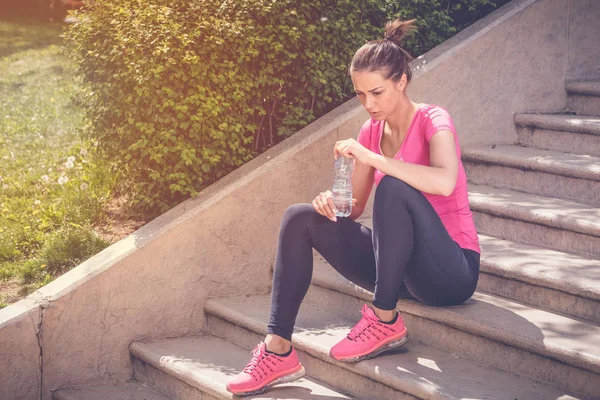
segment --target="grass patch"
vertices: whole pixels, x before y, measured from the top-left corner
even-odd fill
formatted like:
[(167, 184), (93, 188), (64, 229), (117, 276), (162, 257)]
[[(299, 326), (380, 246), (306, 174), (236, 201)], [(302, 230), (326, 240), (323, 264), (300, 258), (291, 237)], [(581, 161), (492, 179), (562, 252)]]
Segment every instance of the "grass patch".
[(62, 40), (60, 36), (64, 25), (57, 22), (54, 23), (23, 19), (13, 19), (11, 20), (0, 20), (0, 39), (0, 59), (8, 57), (12, 54), (21, 52), (32, 49), (41, 49), (53, 45), (62, 46)]
[[(17, 21), (0, 21), (0, 282), (14, 282), (16, 278), (22, 286), (19, 291), (20, 296), (26, 295), (109, 245), (107, 241), (100, 239), (90, 227), (103, 221), (102, 207), (111, 197), (115, 183), (113, 171), (97, 155), (95, 143), (85, 137), (89, 123), (80, 104), (86, 94), (74, 66), (64, 50), (61, 37), (63, 25), (56, 23)], [(7, 297), (2, 294), (0, 285), (0, 308), (8, 303)], [(14, 301), (16, 296), (8, 296)]]
[(95, 254), (107, 247), (111, 243), (99, 237), (90, 228), (64, 228), (48, 236), (38, 255), (43, 267), (50, 273), (54, 275), (59, 274), (76, 266)]

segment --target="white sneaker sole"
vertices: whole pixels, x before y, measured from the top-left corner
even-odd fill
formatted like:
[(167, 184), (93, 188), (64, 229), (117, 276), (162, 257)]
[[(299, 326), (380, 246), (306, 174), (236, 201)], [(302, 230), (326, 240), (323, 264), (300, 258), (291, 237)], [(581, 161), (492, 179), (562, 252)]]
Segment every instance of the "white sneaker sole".
[(283, 376), (266, 385), (261, 388), (254, 391), (241, 393), (236, 393), (233, 395), (239, 396), (243, 396), (258, 395), (264, 393), (268, 389), (275, 385), (295, 381), (301, 378), (305, 375), (305, 368), (302, 366), (300, 370), (292, 374)]
[(372, 352), (368, 354), (362, 356), (350, 358), (342, 359), (338, 359), (338, 361), (346, 362), (351, 363), (357, 362), (373, 358), (383, 353), (394, 349), (399, 347), (403, 345), (407, 342), (409, 338), (408, 331), (405, 336), (397, 340), (388, 343), (384, 345)]

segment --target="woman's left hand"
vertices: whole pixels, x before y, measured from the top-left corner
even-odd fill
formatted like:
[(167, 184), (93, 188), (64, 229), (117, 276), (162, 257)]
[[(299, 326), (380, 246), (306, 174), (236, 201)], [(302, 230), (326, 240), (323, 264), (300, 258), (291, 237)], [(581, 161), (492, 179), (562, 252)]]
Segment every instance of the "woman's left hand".
[(362, 163), (367, 165), (368, 158), (370, 151), (354, 139), (350, 138), (342, 141), (337, 141), (334, 147), (334, 158), (337, 159), (340, 155), (347, 158), (353, 158)]

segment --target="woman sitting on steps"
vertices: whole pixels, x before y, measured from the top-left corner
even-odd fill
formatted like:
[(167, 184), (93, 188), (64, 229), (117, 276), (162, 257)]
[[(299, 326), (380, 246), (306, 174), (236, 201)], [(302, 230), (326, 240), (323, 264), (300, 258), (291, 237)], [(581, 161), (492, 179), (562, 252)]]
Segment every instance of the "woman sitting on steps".
[[(310, 285), (313, 267), (313, 247), (340, 273), (354, 283), (374, 293), (372, 305), (363, 305), (361, 319), (344, 339), (331, 348), (330, 356), (341, 361), (354, 362), (369, 358), (406, 343), (408, 336), (402, 317), (395, 308), (399, 298), (412, 298), (431, 306), (458, 305), (470, 298), (476, 289), (479, 271), (480, 248), (468, 201), (466, 177), (461, 161), (458, 140), (453, 123), (447, 111), (439, 106), (413, 103), (406, 94), (406, 88), (411, 79), (410, 57), (400, 46), (401, 39), (413, 27), (412, 22), (396, 20), (387, 24), (385, 39), (371, 41), (360, 48), (353, 57), (349, 70), (357, 96), (371, 117), (362, 127), (357, 138), (337, 141), (333, 157), (351, 157), (356, 161), (352, 178), (354, 193), (352, 214), (347, 218), (336, 218), (331, 191), (320, 193), (311, 204), (296, 204), (287, 209), (282, 220), (274, 273), (270, 319), (266, 339), (254, 350), (252, 360), (242, 372), (228, 383), (227, 389), (234, 394), (245, 395), (261, 393), (267, 386), (300, 378), (305, 372), (291, 343), (293, 329), (300, 305)], [(363, 212), (374, 184), (376, 185), (371, 230), (355, 221)]]

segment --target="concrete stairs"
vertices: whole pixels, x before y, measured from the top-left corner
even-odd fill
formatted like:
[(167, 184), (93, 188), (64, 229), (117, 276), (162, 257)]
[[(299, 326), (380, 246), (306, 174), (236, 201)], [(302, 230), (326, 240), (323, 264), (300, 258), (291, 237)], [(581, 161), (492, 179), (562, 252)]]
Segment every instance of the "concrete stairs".
[(597, 259), (600, 254), (600, 212), (598, 208), (580, 203), (487, 186), (469, 185), (469, 197), (479, 233), (503, 239), (509, 239), (555, 250), (577, 254)]
[[(134, 368), (134, 381), (120, 384), (112, 384), (79, 388), (61, 389), (54, 394), (55, 400), (167, 400), (171, 399), (200, 400), (231, 399), (235, 397), (225, 390), (226, 382), (244, 368), (251, 356), (248, 350), (215, 336), (204, 335), (202, 336), (167, 339), (155, 341), (133, 342), (130, 347)], [(341, 393), (311, 378), (303, 378), (292, 383), (277, 385), (277, 399), (286, 400), (304, 399), (311, 400), (347, 400), (355, 398)], [(267, 393), (263, 395), (249, 396), (246, 399), (273, 399), (272, 394)], [(155, 386), (160, 392), (155, 391), (150, 388)]]
[[(598, 364), (600, 353), (600, 330), (598, 326), (541, 310), (503, 298), (479, 292), (463, 305), (456, 307), (434, 308), (425, 306), (415, 301), (401, 300), (399, 305), (411, 334), (423, 344), (472, 361), (479, 368), (492, 367), (535, 380), (560, 387), (571, 393), (580, 392), (583, 386), (588, 394), (599, 393)], [(344, 281), (331, 272), (331, 268), (320, 267), (315, 277), (315, 284), (309, 293), (309, 301), (325, 303), (327, 308), (339, 310), (349, 317), (356, 316), (356, 306), (370, 299), (371, 294)], [(481, 394), (473, 398), (507, 398), (508, 392), (495, 389), (489, 393)], [(519, 395), (515, 394), (515, 398), (552, 398)], [(453, 373), (449, 379), (457, 379)]]
[[(581, 203), (600, 207), (600, 157), (567, 153), (513, 145), (501, 146), (487, 145), (463, 149), (463, 160), (468, 179), (472, 183), (536, 194), (543, 196), (574, 200)], [(600, 118), (598, 118), (598, 125), (600, 133)], [(600, 142), (600, 136), (596, 139)]]
[(520, 145), (577, 154), (587, 154), (596, 157), (600, 157), (600, 144), (597, 139), (600, 134), (600, 117), (584, 115), (558, 114), (541, 115), (537, 114), (516, 114), (515, 121)]
[(553, 250), (549, 250), (509, 240), (504, 240), (479, 234), (482, 253), (478, 290), (516, 300), (535, 307), (584, 320), (597, 324), (600, 319), (600, 291), (598, 285), (600, 281), (600, 269), (597, 260)]
[[(129, 347), (134, 358), (134, 374), (137, 381), (156, 387), (173, 399), (226, 399), (234, 397), (225, 388), (225, 383), (243, 369), (251, 357), (249, 351), (233, 343), (211, 335), (168, 339), (155, 341), (135, 342)], [(303, 378), (292, 383), (277, 385), (277, 399), (352, 399), (355, 398), (341, 393), (313, 379)], [(268, 393), (264, 395), (249, 396), (250, 399), (269, 399), (273, 395)]]
[[(568, 109), (561, 115), (516, 114), (515, 119), (519, 141), (513, 145), (463, 147), (463, 162), (469, 178), (469, 195), (482, 246), (481, 274), (477, 293), (463, 305), (454, 307), (429, 307), (411, 299), (398, 302), (412, 339), (396, 352), (354, 364), (340, 363), (330, 358), (327, 351), (358, 321), (361, 304), (372, 300), (372, 294), (348, 282), (336, 273), (316, 252), (313, 282), (298, 316), (294, 343), (308, 376), (296, 382), (276, 386), (263, 395), (250, 398), (307, 399), (566, 399), (575, 398), (600, 399), (600, 173), (600, 82), (567, 83)], [(130, 347), (134, 368), (134, 381), (125, 384), (58, 390), (54, 397), (59, 400), (140, 398), (133, 395), (143, 394), (148, 399), (225, 399), (233, 397), (225, 389), (225, 382), (240, 371), (250, 359), (249, 351), (266, 335), (270, 296), (259, 296), (210, 299), (204, 304), (208, 325), (200, 336), (133, 342)], [(359, 221), (370, 227), (370, 214), (367, 210)], [(105, 389), (110, 395), (95, 397)]]
[(78, 388), (73, 388), (61, 389), (54, 394), (54, 399), (59, 400), (139, 400), (169, 400), (168, 398), (144, 385), (137, 382), (129, 382), (125, 383), (118, 383), (101, 385)]
[[(493, 399), (510, 398), (534, 398), (539, 394), (546, 398), (558, 398), (565, 393), (551, 387), (458, 357), (454, 352), (442, 350), (422, 340), (420, 322), (404, 309), (414, 340), (395, 354), (390, 354), (355, 364), (339, 363), (328, 356), (329, 348), (344, 337), (358, 318), (358, 308), (370, 294), (355, 287), (334, 274), (322, 264), (315, 272), (315, 279), (298, 317), (295, 344), (307, 369), (332, 385), (343, 388), (364, 399), (402, 399), (407, 398), (436, 399), (485, 398)], [(209, 332), (250, 348), (266, 333), (265, 321), (269, 312), (269, 296), (258, 296), (247, 298), (210, 299), (207, 306)], [(450, 338), (446, 338), (451, 342), (458, 344)]]
[(585, 81), (583, 82), (571, 82), (567, 83), (566, 87), (568, 95), (568, 110), (580, 115), (589, 116), (600, 116), (600, 82), (596, 81)]

